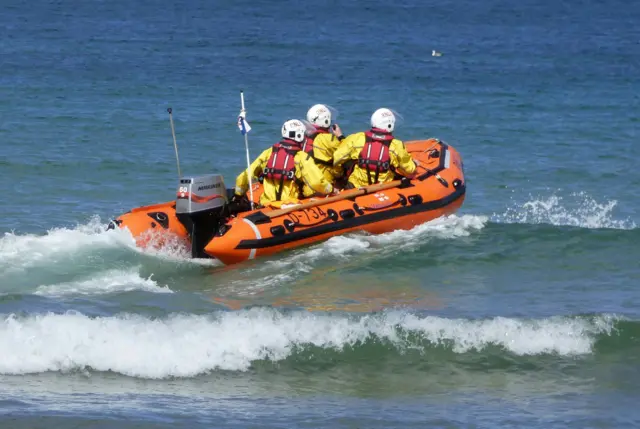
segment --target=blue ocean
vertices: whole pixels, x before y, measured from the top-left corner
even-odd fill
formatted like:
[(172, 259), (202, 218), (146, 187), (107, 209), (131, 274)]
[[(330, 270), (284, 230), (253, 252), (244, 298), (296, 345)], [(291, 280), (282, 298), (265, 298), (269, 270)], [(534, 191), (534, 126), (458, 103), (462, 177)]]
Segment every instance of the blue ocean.
[[(435, 428), (623, 428), (640, 426), (640, 134), (640, 3), (615, 0), (562, 2), (525, 0), (365, 2), (167, 1), (4, 1), (0, 18), (0, 176), (5, 195), (0, 212), (0, 427), (13, 428)], [(241, 90), (245, 94), (251, 159), (278, 140), (284, 120), (305, 117), (308, 108), (319, 102), (336, 108), (338, 123), (346, 134), (368, 129), (371, 113), (381, 106), (393, 109), (403, 117), (394, 134), (404, 141), (439, 137), (462, 154), (467, 182), (466, 201), (457, 213), (404, 230), (381, 234), (351, 233), (231, 268), (210, 259), (191, 259), (189, 250), (171, 242), (159, 249), (140, 249), (126, 230), (106, 228), (110, 220), (135, 207), (174, 200), (178, 174), (167, 108), (172, 108), (182, 175), (222, 174), (229, 189), (246, 166), (245, 141), (237, 126)]]

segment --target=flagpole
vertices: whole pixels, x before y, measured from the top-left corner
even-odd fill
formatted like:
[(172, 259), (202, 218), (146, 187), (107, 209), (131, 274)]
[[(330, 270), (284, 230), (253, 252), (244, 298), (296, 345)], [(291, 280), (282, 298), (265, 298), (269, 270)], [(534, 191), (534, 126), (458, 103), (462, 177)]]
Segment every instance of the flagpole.
[(245, 128), (245, 122), (246, 114), (244, 100), (243, 91), (240, 92), (241, 98), (241, 112), (240, 116), (242, 117), (242, 127), (244, 130), (243, 132), (245, 140), (246, 157), (247, 165), (247, 174), (249, 183), (250, 201), (250, 206), (253, 211), (253, 207), (254, 209), (252, 182), (252, 173), (250, 170), (250, 160), (248, 142), (248, 132)]
[(173, 138), (175, 153), (176, 157), (178, 174), (180, 180), (182, 177), (180, 167), (178, 152), (176, 139), (173, 120), (172, 117), (172, 109), (171, 107), (167, 109), (167, 110), (169, 114), (170, 121), (172, 134)]

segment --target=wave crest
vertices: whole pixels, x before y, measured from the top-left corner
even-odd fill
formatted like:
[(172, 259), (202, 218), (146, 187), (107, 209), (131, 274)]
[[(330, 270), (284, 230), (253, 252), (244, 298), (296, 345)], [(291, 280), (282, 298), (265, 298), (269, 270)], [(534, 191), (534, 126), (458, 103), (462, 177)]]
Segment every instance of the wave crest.
[[(216, 370), (246, 371), (259, 361), (279, 361), (295, 359), (308, 348), (317, 348), (342, 354), (340, 361), (348, 362), (354, 350), (382, 344), (400, 357), (407, 349), (417, 350), (422, 354), (432, 352), (432, 348), (442, 348), (458, 354), (482, 351), (490, 347), (497, 347), (516, 356), (548, 354), (571, 356), (591, 353), (598, 334), (611, 334), (617, 319), (608, 315), (586, 318), (557, 317), (539, 320), (524, 320), (498, 317), (486, 320), (449, 319), (435, 316), (421, 317), (407, 312), (391, 312), (357, 317), (299, 312), (282, 313), (272, 309), (254, 309), (235, 312), (222, 312), (211, 315), (173, 315), (164, 319), (152, 319), (135, 315), (91, 318), (80, 313), (50, 314), (23, 317), (7, 316), (0, 323), (0, 374), (23, 374), (49, 371), (92, 370), (117, 372), (128, 376), (148, 378), (189, 377)], [(375, 347), (364, 354), (374, 360)], [(363, 352), (359, 351), (355, 358), (357, 362)], [(303, 359), (315, 359), (313, 353)]]

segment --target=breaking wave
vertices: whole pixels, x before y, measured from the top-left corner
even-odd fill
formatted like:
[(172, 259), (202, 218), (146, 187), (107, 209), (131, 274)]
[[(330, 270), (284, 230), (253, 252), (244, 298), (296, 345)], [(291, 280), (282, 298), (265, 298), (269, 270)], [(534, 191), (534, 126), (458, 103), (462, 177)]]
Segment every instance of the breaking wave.
[(235, 312), (220, 312), (208, 315), (173, 315), (159, 320), (130, 314), (110, 317), (90, 317), (77, 313), (29, 315), (21, 317), (6, 315), (0, 320), (0, 374), (24, 374), (51, 371), (111, 371), (133, 377), (150, 378), (191, 377), (217, 370), (246, 371), (263, 362), (279, 362), (286, 365), (307, 364), (322, 358), (323, 353), (339, 354), (337, 361), (347, 364), (361, 362), (363, 356), (374, 362), (379, 354), (395, 357), (398, 365), (406, 365), (405, 355), (412, 354), (414, 360), (450, 360), (447, 354), (462, 355), (484, 353), (506, 353), (516, 358), (534, 355), (550, 355), (569, 357), (593, 354), (596, 341), (615, 335), (620, 319), (612, 315), (549, 318), (537, 320), (498, 317), (484, 320), (454, 319), (395, 311), (352, 317), (344, 315), (291, 312), (284, 313), (270, 308), (256, 308)]

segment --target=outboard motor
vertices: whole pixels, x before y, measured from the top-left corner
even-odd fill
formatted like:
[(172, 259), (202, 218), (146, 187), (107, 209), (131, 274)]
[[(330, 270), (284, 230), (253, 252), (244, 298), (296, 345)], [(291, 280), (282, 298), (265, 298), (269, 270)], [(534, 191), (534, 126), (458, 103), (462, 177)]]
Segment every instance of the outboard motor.
[(222, 175), (214, 174), (180, 179), (176, 201), (176, 215), (178, 219), (186, 228), (189, 233), (192, 245), (192, 258), (209, 257), (203, 250), (206, 245), (212, 238), (224, 216), (223, 212), (227, 203), (228, 193), (224, 184)]

